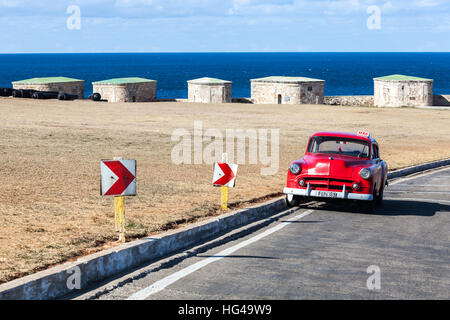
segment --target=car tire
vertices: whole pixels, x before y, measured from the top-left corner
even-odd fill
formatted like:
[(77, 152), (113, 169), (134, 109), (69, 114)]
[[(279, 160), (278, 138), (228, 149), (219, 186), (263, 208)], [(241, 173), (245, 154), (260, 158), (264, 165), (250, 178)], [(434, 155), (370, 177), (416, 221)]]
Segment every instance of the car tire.
[(383, 200), (383, 196), (384, 190), (380, 190), (380, 194), (376, 197), (376, 204), (380, 206), (381, 204), (382, 206)]
[(287, 206), (291, 208), (299, 205), (301, 201), (299, 200), (301, 200), (300, 196), (291, 194), (286, 194), (286, 200)]

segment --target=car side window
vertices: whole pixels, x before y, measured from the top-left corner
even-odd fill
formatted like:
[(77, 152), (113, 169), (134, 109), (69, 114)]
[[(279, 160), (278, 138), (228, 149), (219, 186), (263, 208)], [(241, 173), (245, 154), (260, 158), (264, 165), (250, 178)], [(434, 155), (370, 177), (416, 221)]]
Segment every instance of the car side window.
[(378, 146), (374, 144), (372, 146), (372, 159), (379, 159), (379, 153)]

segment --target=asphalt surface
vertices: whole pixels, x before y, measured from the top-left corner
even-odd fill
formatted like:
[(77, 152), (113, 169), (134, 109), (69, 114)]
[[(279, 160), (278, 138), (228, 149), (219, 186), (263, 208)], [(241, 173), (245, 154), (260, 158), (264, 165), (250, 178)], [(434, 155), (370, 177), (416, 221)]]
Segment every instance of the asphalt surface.
[(304, 204), (297, 209), (278, 214), (268, 221), (264, 227), (249, 231), (244, 227), (222, 237), (125, 275), (75, 298), (80, 299), (216, 299), (435, 299), (450, 299), (450, 167), (394, 181), (385, 191), (385, 202), (371, 214), (360, 214), (355, 205), (314, 203)]

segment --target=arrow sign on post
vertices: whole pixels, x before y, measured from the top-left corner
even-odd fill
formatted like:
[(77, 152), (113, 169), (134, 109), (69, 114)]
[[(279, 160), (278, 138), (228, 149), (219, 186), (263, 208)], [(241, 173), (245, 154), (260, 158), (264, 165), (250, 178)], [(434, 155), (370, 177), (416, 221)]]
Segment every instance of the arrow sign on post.
[(223, 186), (233, 188), (235, 184), (236, 177), (238, 166), (237, 164), (231, 164), (216, 162), (215, 165), (213, 179), (213, 185), (216, 186)]
[(136, 196), (136, 160), (103, 160), (101, 163), (101, 195), (106, 196)]
[(237, 173), (238, 165), (236, 164), (230, 164), (226, 163), (227, 156), (225, 153), (223, 156), (222, 162), (216, 162), (214, 167), (213, 182), (213, 186), (221, 186), (221, 195), (222, 209), (227, 210), (228, 208), (228, 188), (232, 188), (235, 186), (235, 182)]
[(106, 196), (114, 196), (115, 218), (115, 225), (116, 229), (119, 233), (119, 240), (125, 243), (125, 196), (136, 196), (136, 160), (123, 160), (120, 158), (116, 158), (113, 160), (104, 160), (100, 162), (101, 172), (101, 195)]

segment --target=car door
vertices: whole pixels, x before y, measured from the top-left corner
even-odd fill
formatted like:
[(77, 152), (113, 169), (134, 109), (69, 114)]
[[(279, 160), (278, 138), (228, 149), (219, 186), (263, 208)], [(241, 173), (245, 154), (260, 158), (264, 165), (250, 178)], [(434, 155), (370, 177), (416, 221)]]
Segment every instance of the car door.
[(376, 143), (372, 143), (372, 147), (371, 158), (373, 165), (373, 179), (375, 186), (376, 184), (377, 192), (382, 189), (379, 187), (383, 185), (383, 179), (384, 174), (383, 169), (383, 163), (380, 158), (378, 145)]

